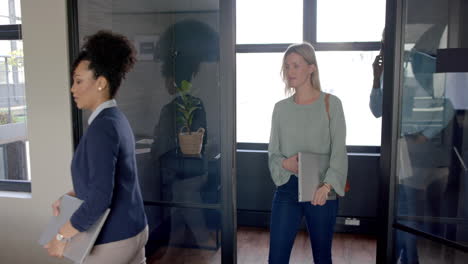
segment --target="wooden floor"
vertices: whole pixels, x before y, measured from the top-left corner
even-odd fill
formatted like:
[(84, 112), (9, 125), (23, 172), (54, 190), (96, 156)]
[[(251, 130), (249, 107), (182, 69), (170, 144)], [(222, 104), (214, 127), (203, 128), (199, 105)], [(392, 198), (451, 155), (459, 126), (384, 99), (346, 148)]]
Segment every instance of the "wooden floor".
[[(332, 254), (334, 264), (374, 264), (376, 256), (376, 239), (367, 236), (350, 234), (335, 234), (333, 244)], [(240, 227), (237, 233), (237, 263), (244, 264), (248, 264), (267, 263), (269, 243), (269, 233), (267, 229)], [(221, 263), (221, 250), (208, 250), (175, 248), (171, 247), (158, 250), (152, 257), (148, 259), (148, 264), (168, 263), (172, 264), (187, 263), (194, 264), (217, 263)], [(291, 255), (290, 263), (313, 263), (310, 244), (307, 233), (301, 230), (296, 238), (294, 246)]]

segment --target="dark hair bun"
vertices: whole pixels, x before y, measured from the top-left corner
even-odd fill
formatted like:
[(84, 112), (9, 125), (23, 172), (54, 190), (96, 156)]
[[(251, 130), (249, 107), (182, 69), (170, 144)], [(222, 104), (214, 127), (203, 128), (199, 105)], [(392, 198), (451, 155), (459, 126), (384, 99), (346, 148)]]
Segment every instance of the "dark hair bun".
[(87, 42), (83, 45), (83, 49), (89, 53), (91, 57), (95, 59), (95, 63), (99, 64), (107, 68), (111, 68), (115, 71), (124, 74), (130, 71), (136, 61), (133, 46), (125, 36), (111, 32), (111, 31), (102, 30), (84, 39)]
[(109, 84), (111, 98), (113, 98), (126, 74), (131, 70), (136, 61), (134, 48), (130, 41), (125, 36), (106, 30), (101, 30), (94, 34), (85, 38), (85, 42), (74, 64), (73, 71), (81, 61), (86, 60), (90, 62), (89, 69), (93, 71), (96, 78), (102, 76), (108, 80)]

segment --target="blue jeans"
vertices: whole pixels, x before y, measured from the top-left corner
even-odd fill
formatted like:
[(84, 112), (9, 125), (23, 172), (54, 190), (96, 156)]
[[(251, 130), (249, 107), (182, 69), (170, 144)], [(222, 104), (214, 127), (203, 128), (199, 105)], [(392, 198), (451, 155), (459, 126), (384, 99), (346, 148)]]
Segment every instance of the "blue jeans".
[(332, 263), (331, 252), (334, 229), (338, 207), (338, 200), (328, 200), (324, 206), (315, 206), (308, 202), (298, 202), (298, 180), (296, 176), (292, 175), (287, 183), (278, 187), (277, 188), (273, 198), (270, 229), (270, 240), (269, 263), (272, 264), (288, 264), (295, 238), (303, 217), (305, 215), (307, 228), (312, 248), (313, 259), (316, 264), (325, 264)]

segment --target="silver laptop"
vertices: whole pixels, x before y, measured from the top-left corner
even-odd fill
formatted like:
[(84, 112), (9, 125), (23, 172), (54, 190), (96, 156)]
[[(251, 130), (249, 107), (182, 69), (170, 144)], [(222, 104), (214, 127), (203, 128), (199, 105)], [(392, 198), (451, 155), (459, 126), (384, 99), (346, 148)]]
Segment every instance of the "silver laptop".
[[(82, 263), (90, 252), (111, 209), (107, 209), (104, 213), (87, 231), (79, 233), (73, 237), (66, 247), (63, 256), (77, 263)], [(39, 244), (44, 245), (53, 239), (54, 239), (59, 230), (71, 217), (75, 211), (79, 208), (83, 201), (75, 197), (64, 195), (62, 198), (60, 206), (60, 212), (59, 216), (53, 216), (49, 222), (46, 228), (41, 235), (39, 240)]]
[(299, 152), (298, 157), (298, 167), (299, 171), (298, 180), (298, 198), (299, 202), (312, 201), (316, 190), (318, 189), (321, 183), (321, 174), (325, 173), (329, 166), (329, 154), (320, 154), (305, 152)]

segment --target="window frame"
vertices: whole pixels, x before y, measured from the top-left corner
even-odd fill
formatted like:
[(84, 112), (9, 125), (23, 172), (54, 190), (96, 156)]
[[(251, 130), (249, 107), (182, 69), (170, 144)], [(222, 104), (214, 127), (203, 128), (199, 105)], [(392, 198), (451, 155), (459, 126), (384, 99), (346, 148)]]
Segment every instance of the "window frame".
[[(24, 192), (31, 192), (31, 181), (11, 180), (0, 180), (0, 191)], [(22, 40), (22, 24), (8, 24), (6, 25), (0, 25), (0, 40), (5, 40), (9, 41), (14, 40)], [(26, 157), (27, 159), (30, 157)]]
[[(303, 0), (303, 41), (306, 41), (312, 44), (317, 52), (324, 51), (378, 51), (381, 47), (380, 41), (368, 42), (317, 42), (317, 0)], [(291, 43), (275, 43), (273, 44), (236, 44), (236, 53), (283, 53)], [(356, 146), (347, 146), (349, 151), (357, 153), (380, 153), (380, 146), (366, 146), (368, 145)], [(245, 146), (255, 147), (263, 144), (264, 143), (253, 143), (237, 142), (238, 145)]]

